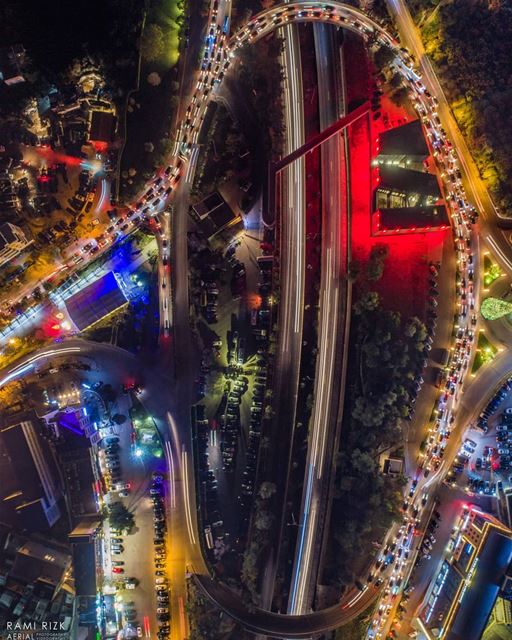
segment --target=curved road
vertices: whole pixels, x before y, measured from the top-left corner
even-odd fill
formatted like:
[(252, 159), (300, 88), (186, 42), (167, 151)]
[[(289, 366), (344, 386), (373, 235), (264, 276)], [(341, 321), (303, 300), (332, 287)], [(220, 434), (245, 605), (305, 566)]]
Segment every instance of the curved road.
[[(175, 188), (188, 163), (207, 105), (216, 86), (222, 79), (237, 49), (288, 23), (315, 20), (335, 24), (365, 36), (373, 35), (379, 43), (391, 47), (396, 55), (397, 65), (405, 79), (412, 85), (417, 82), (417, 76), (400, 51), (397, 43), (378, 25), (358, 10), (337, 2), (327, 4), (314, 1), (276, 6), (256, 16), (227, 42), (224, 35), (217, 34), (213, 49), (219, 57), (219, 64), (202, 73), (191, 103), (191, 112), (194, 116), (180, 126), (177, 145), (181, 160), (174, 156), (161, 176), (163, 184)], [(155, 407), (155, 416), (164, 435), (171, 473), (171, 495), (175, 495), (171, 525), (171, 537), (176, 536), (176, 553), (171, 553), (172, 571), (171, 576), (178, 600), (184, 597), (185, 570), (187, 565), (200, 574), (206, 572), (199, 543), (195, 513), (195, 494), (189, 480), (192, 476), (189, 418), (184, 414), (183, 399), (175, 388), (176, 397), (180, 398), (175, 407), (170, 396), (171, 380), (165, 380), (165, 375), (148, 371), (147, 396), (144, 401)], [(338, 627), (350, 621), (378, 595), (379, 591), (371, 586), (364, 591), (347, 595), (347, 602), (323, 611), (300, 616), (287, 616), (259, 610), (248, 611), (238, 595), (202, 576), (195, 577), (203, 589), (216, 604), (249, 629), (277, 637), (304, 638)], [(474, 412), (476, 398), (482, 396), (482, 389), (494, 385), (508, 373), (510, 367), (508, 354), (503, 353), (470, 385), (468, 391), (460, 398), (457, 420), (460, 424), (466, 413), (469, 418)], [(75, 345), (91, 352), (110, 347), (96, 344), (85, 347), (82, 341), (67, 341), (45, 351), (64, 353)], [(6, 382), (13, 373), (21, 375), (31, 358), (38, 357), (39, 352), (22, 359), (20, 364), (6, 372), (0, 381), (0, 386)], [(156, 216), (166, 201), (153, 195), (148, 195), (145, 203)], [(184, 620), (182, 601), (176, 613), (173, 606), (173, 619)], [(182, 622), (180, 634), (175, 637), (186, 636), (186, 624)], [(180, 414), (175, 424), (171, 417), (174, 408)], [(425, 485), (433, 485), (437, 478), (431, 477)], [(131, 216), (144, 205), (139, 205), (130, 212)], [(455, 438), (448, 445), (454, 448)]]

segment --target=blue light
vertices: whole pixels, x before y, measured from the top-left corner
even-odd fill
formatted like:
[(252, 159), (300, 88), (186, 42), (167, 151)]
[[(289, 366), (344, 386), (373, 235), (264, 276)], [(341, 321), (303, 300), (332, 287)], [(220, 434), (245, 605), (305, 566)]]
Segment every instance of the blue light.
[(82, 383), (82, 387), (86, 388), (84, 389), (89, 389), (91, 388), (90, 385), (89, 385), (86, 383)]

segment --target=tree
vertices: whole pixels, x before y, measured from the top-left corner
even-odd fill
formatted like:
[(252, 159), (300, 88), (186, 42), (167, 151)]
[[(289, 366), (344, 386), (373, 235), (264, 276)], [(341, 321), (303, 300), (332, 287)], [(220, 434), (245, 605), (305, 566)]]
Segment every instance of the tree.
[(400, 87), (391, 94), (391, 100), (398, 106), (405, 106), (409, 98), (408, 92), (405, 87)]
[(261, 531), (269, 530), (272, 525), (273, 517), (271, 513), (266, 510), (261, 509), (257, 511), (254, 521), (255, 528)]
[(162, 30), (158, 25), (151, 23), (144, 28), (140, 43), (140, 52), (145, 61), (151, 62), (157, 59), (164, 52), (164, 35)]
[(361, 315), (365, 312), (375, 311), (379, 307), (380, 303), (380, 298), (378, 293), (370, 291), (366, 293), (363, 297), (354, 304), (354, 313), (357, 315)]
[(259, 495), (262, 499), (267, 500), (275, 493), (277, 489), (275, 484), (268, 481), (264, 481), (260, 486), (259, 491)]
[(111, 384), (104, 384), (100, 389), (99, 393), (106, 404), (113, 403), (116, 399), (117, 395), (114, 390)]
[(124, 529), (131, 530), (134, 525), (134, 515), (120, 502), (114, 502), (109, 507), (109, 521), (111, 527), (120, 530)]
[(382, 69), (388, 65), (394, 59), (395, 55), (392, 49), (382, 44), (376, 52), (375, 50), (374, 56), (374, 60), (375, 64), (378, 69)]
[(367, 270), (368, 279), (374, 281), (379, 280), (383, 274), (385, 261), (388, 256), (389, 252), (388, 246), (383, 244), (377, 244), (371, 249), (370, 258)]
[(152, 86), (158, 86), (161, 84), (162, 80), (161, 76), (156, 72), (151, 72), (147, 77), (147, 82)]

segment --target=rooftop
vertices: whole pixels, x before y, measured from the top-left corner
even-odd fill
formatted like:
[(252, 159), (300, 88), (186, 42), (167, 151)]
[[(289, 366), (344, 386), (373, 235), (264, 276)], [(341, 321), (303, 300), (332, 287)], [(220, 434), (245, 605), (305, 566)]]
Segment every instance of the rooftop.
[(450, 227), (449, 219), (444, 205), (434, 205), (432, 206), (427, 206), (381, 209), (376, 211), (376, 226), (375, 233), (382, 234), (388, 232), (415, 232), (443, 230)]
[(116, 127), (116, 116), (112, 113), (108, 111), (94, 109), (91, 113), (91, 123), (90, 127), (89, 138), (91, 141), (109, 143), (113, 141)]
[(454, 617), (452, 625), (446, 636), (446, 640), (480, 640), (499, 593), (504, 576), (512, 560), (512, 538), (504, 533), (496, 529), (491, 529), (475, 566), (475, 573), (462, 597), (460, 605)]
[(425, 140), (421, 123), (418, 119), (404, 125), (382, 132), (379, 139), (380, 150), (378, 155), (382, 156), (403, 156), (420, 157), (425, 158), (429, 156), (429, 150)]
[(10, 573), (11, 577), (27, 583), (38, 581), (45, 582), (55, 586), (61, 582), (64, 574), (69, 567), (71, 562), (71, 558), (69, 554), (63, 552), (39, 543), (31, 541), (27, 541), (17, 552), (14, 564)]
[(387, 189), (407, 193), (416, 193), (425, 196), (429, 196), (439, 198), (441, 194), (438, 182), (436, 176), (427, 172), (417, 171), (396, 166), (383, 164), (379, 166), (379, 174), (380, 180), (378, 189)]
[(73, 322), (81, 332), (102, 319), (109, 314), (115, 311), (127, 303), (127, 300), (116, 279), (113, 273), (111, 271), (66, 300), (65, 304), (69, 314)]
[(218, 192), (214, 192), (192, 207), (192, 209), (198, 219), (199, 226), (206, 237), (210, 239), (223, 230), (240, 221), (240, 216), (236, 215), (222, 196)]

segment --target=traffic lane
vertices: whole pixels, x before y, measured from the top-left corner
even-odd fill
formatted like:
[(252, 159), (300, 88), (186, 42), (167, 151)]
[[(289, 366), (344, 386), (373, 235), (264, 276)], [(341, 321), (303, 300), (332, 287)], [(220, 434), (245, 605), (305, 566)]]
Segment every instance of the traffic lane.
[[(319, 331), (319, 350), (314, 393), (315, 401), (309, 438), (304, 487), (301, 506), (301, 514), (292, 581), (291, 599), (288, 606), (288, 613), (304, 613), (310, 609), (311, 585), (317, 578), (319, 544), (313, 544), (313, 535), (317, 535), (317, 542), (322, 538), (317, 525), (324, 508), (325, 484), (323, 479), (326, 463), (330, 459), (325, 448), (329, 442), (327, 434), (332, 416), (336, 415), (337, 400), (333, 377), (338, 344), (339, 316), (339, 289), (342, 260), (339, 255), (340, 219), (342, 212), (339, 200), (338, 178), (340, 173), (339, 142), (331, 139), (322, 155), (322, 173), (326, 196), (323, 209), (324, 249), (322, 256)], [(334, 187), (330, 188), (330, 181), (335, 178)]]
[[(260, 457), (260, 463), (277, 488), (274, 502), (282, 506), (276, 510), (281, 514), (275, 525), (277, 535), (273, 536), (274, 543), (267, 553), (264, 573), (266, 579), (261, 591), (268, 596), (263, 606), (270, 607), (286, 512), (284, 506), (286, 500), (292, 437), (296, 414), (302, 344), (302, 332), (304, 297), (304, 273), (305, 265), (304, 244), (305, 240), (304, 225), (304, 159), (294, 162), (282, 172), (282, 186), (281, 195), (282, 211), (281, 244), (280, 251), (281, 261), (280, 282), (281, 290), (278, 321), (281, 333), (274, 364), (273, 397), (274, 416), (272, 422), (273, 441), (278, 442), (279, 446), (265, 449), (265, 456)], [(296, 60), (297, 33), (292, 33), (293, 45), (285, 47), (285, 59), (287, 63), (287, 76), (292, 79), (286, 83), (287, 133), (287, 144), (290, 149), (298, 148), (304, 140), (301, 76), (296, 67), (290, 67), (291, 61)]]

